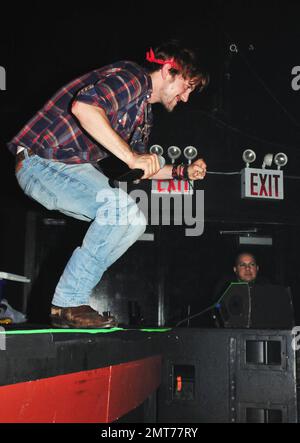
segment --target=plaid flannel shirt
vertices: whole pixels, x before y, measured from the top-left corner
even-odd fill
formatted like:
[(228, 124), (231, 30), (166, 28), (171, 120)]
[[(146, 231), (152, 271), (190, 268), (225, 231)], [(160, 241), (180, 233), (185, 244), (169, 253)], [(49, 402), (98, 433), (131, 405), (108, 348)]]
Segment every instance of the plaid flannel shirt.
[(9, 150), (16, 155), (17, 146), (29, 147), (38, 155), (45, 158), (67, 163), (74, 163), (95, 162), (108, 156), (109, 152), (93, 139), (80, 125), (70, 110), (72, 105), (76, 100), (104, 109), (112, 127), (131, 147), (135, 151), (143, 154), (146, 150), (152, 124), (152, 111), (151, 106), (148, 102), (152, 91), (152, 80), (145, 70), (133, 62), (121, 61), (91, 72), (73, 81), (58, 91), (44, 106), (21, 130), (8, 144)]

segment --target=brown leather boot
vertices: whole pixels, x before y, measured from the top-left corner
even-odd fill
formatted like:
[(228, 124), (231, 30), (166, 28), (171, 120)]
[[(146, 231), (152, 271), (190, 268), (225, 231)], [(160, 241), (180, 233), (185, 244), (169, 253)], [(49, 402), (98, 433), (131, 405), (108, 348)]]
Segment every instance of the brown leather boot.
[(65, 308), (52, 305), (51, 310), (51, 315), (50, 315), (52, 326), (60, 328), (111, 328), (117, 326), (116, 318), (109, 316), (103, 316), (89, 306), (88, 305), (84, 305), (76, 307), (67, 307)]

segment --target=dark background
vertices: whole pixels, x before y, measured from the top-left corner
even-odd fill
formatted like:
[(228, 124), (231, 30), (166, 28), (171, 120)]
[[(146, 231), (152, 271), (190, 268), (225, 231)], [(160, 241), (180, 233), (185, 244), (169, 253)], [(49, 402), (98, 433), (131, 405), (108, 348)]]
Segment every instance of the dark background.
[[(80, 243), (87, 225), (46, 211), (25, 197), (17, 185), (14, 175), (14, 160), (5, 145), (57, 89), (77, 76), (108, 63), (124, 58), (143, 63), (146, 50), (168, 38), (178, 38), (197, 48), (210, 72), (211, 80), (208, 90), (201, 94), (193, 94), (188, 105), (182, 104), (170, 115), (158, 106), (153, 106), (155, 122), (151, 142), (167, 147), (174, 144), (183, 147), (194, 144), (207, 162), (209, 172), (237, 172), (243, 168), (242, 154), (245, 148), (253, 148), (258, 156), (255, 166), (260, 167), (266, 152), (285, 152), (290, 159), (285, 169), (285, 198), (284, 202), (252, 201), (240, 200), (240, 176), (210, 175), (195, 187), (205, 191), (205, 231), (201, 237), (186, 237), (184, 227), (149, 227), (148, 231), (155, 234), (153, 243), (138, 242), (106, 274), (96, 292), (105, 302), (106, 309), (117, 309), (124, 322), (128, 321), (128, 302), (134, 303), (142, 313), (145, 323), (156, 324), (158, 293), (165, 299), (165, 315), (168, 323), (182, 318), (189, 308), (194, 313), (210, 305), (214, 286), (220, 277), (231, 270), (233, 257), (239, 245), (237, 235), (221, 236), (220, 230), (257, 228), (259, 233), (273, 236), (273, 247), (255, 247), (263, 274), (275, 282), (291, 286), (295, 305), (299, 306), (299, 197), (300, 132), (299, 109), (300, 92), (292, 89), (292, 67), (300, 65), (299, 47), (300, 33), (298, 24), (300, 8), (297, 1), (229, 1), (213, 0), (184, 3), (162, 2), (119, 2), (111, 5), (107, 2), (9, 2), (1, 6), (0, 64), (7, 72), (7, 88), (0, 92), (0, 117), (1, 241), (0, 270), (32, 276), (33, 284), (25, 289), (22, 285), (10, 282), (6, 283), (5, 294), (14, 306), (31, 314), (34, 321), (44, 321), (57, 279), (73, 247)], [(49, 218), (58, 219), (58, 224), (44, 223)], [(238, 47), (238, 53), (229, 51), (232, 43)], [(142, 183), (143, 188), (150, 191), (150, 183)]]

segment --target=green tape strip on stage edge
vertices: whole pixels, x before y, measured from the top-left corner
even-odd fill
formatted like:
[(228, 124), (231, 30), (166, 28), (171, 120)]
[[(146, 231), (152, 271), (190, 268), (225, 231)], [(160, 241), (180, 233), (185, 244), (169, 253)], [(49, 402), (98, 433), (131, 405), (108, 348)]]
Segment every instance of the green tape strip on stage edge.
[(133, 331), (152, 332), (167, 332), (171, 330), (171, 328), (146, 329), (133, 329), (113, 328), (108, 329), (48, 329), (26, 330), (22, 330), (10, 331), (0, 330), (0, 334), (13, 335), (22, 335), (54, 333), (87, 333), (91, 334), (108, 333), (119, 331), (130, 331), (135, 330)]

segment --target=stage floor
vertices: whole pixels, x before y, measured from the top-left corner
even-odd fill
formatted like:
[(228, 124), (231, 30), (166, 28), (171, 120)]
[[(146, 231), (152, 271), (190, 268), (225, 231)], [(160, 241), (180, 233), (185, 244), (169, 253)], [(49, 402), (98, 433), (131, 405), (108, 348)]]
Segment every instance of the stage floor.
[(120, 328), (106, 329), (54, 329), (26, 324), (7, 327), (1, 334), (0, 394), (5, 400), (0, 407), (0, 422), (92, 422), (96, 423), (113, 422), (141, 404), (158, 388), (161, 378), (162, 351), (160, 346), (161, 338), (169, 329), (124, 329)]

